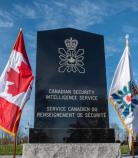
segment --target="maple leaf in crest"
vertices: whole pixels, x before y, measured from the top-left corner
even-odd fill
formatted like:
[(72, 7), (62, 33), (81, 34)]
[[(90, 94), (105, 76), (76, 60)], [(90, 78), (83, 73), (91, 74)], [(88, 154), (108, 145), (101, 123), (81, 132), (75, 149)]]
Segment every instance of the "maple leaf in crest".
[(17, 72), (12, 68), (11, 67), (8, 73), (7, 71), (7, 81), (12, 82), (12, 84), (10, 85), (8, 85), (8, 89), (7, 93), (12, 94), (12, 96), (15, 96), (21, 93), (26, 92), (30, 84), (30, 83), (33, 79), (32, 71), (30, 70), (29, 66), (22, 61), (20, 66), (18, 68), (19, 72)]

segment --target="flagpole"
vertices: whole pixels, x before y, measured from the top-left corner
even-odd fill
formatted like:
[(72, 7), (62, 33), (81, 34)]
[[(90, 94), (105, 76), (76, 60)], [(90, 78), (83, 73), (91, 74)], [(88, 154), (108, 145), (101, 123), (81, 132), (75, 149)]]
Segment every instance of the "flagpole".
[(14, 139), (14, 143), (13, 150), (14, 148), (13, 154), (13, 158), (16, 158), (16, 151), (17, 141), (16, 143), (17, 139), (17, 135), (15, 135)]
[(12, 48), (12, 51), (15, 46), (18, 38), (19, 38), (20, 34), (23, 30), (22, 28), (21, 28), (20, 27), (19, 32), (17, 36), (16, 40)]
[(125, 38), (126, 40), (126, 47), (129, 47), (129, 43), (128, 38), (129, 40), (129, 34), (126, 34)]
[[(135, 158), (134, 145), (134, 136), (132, 134), (132, 141), (131, 139), (132, 143), (131, 142), (132, 146), (131, 151), (132, 153), (132, 158)], [(126, 34), (125, 38), (126, 40), (126, 47), (130, 48), (129, 47), (129, 40), (128, 40), (129, 38), (129, 34)]]
[(27, 126), (26, 130), (27, 129), (28, 141), (28, 145), (29, 143), (29, 131), (30, 125), (28, 120)]
[(135, 158), (134, 145), (134, 137), (132, 135), (132, 158)]

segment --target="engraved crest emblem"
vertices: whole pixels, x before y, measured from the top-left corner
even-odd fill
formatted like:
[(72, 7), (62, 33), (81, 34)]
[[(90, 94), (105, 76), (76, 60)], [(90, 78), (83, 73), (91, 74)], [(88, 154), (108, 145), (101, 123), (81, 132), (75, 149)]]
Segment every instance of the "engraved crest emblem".
[(84, 58), (83, 54), (84, 56), (84, 49), (77, 49), (78, 44), (78, 40), (74, 39), (71, 36), (70, 39), (65, 39), (64, 44), (65, 42), (66, 49), (62, 48), (59, 48), (58, 51), (60, 60), (58, 70), (58, 72), (62, 73), (66, 72), (71, 73), (69, 72), (77, 73), (75, 72), (81, 73), (85, 73), (84, 63), (83, 62)]

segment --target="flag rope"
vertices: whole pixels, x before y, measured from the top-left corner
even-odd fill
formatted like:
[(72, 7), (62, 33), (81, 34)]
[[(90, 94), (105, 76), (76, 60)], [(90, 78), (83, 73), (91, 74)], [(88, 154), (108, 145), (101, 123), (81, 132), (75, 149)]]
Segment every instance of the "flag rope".
[(13, 50), (17, 42), (20, 35), (22, 31), (22, 28), (20, 28), (19, 32), (15, 41), (13, 45), (12, 50)]
[(134, 137), (132, 135), (132, 158), (135, 158), (134, 145)]

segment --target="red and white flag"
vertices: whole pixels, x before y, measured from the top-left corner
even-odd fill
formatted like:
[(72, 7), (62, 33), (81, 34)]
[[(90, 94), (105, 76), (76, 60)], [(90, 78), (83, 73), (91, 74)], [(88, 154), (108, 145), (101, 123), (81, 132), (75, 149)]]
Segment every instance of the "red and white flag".
[(31, 68), (26, 52), (23, 36), (23, 32), (21, 31), (20, 31), (14, 46), (7, 64), (1, 76), (0, 77), (0, 128), (6, 132), (14, 136), (15, 136), (18, 130), (18, 128), (21, 116), (22, 111), (25, 104), (29, 98), (31, 93), (32, 86), (33, 76)]

